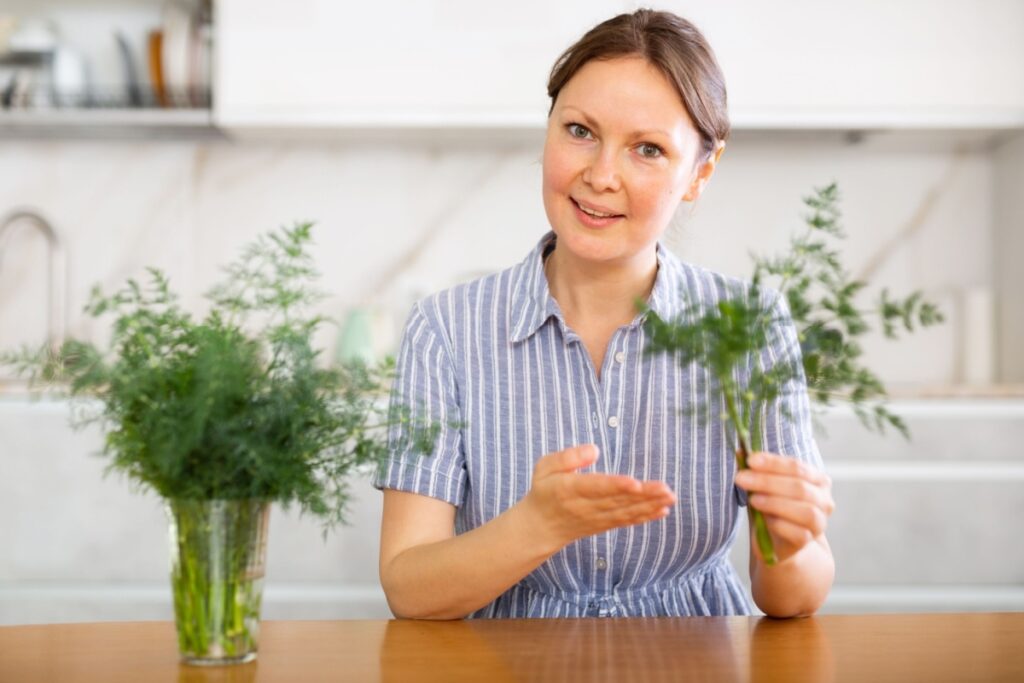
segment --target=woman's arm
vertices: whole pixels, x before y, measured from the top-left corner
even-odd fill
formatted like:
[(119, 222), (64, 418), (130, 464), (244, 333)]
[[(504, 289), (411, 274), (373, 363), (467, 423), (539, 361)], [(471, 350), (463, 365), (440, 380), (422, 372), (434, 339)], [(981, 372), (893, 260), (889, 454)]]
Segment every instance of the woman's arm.
[(771, 566), (766, 565), (760, 557), (755, 546), (751, 548), (750, 569), (752, 595), (757, 606), (769, 616), (781, 618), (813, 615), (824, 602), (833, 582), (835, 565), (827, 540), (823, 534), (796, 554)]
[(453, 619), (461, 617), (487, 604), (557, 551), (556, 547), (530, 532), (532, 525), (524, 516), (530, 514), (519, 504), (484, 525), (457, 536), (452, 533), (456, 507), (444, 501), (417, 494), (385, 489), (380, 558), (380, 578), (392, 612), (399, 618)]
[(737, 473), (736, 483), (749, 492), (748, 504), (763, 512), (779, 561), (770, 567), (762, 560), (751, 525), (750, 573), (752, 594), (756, 605), (771, 617), (807, 616), (817, 611), (826, 599), (834, 578), (835, 565), (825, 533), (828, 518), (835, 508), (828, 476), (796, 459), (768, 453), (757, 453), (748, 458), (749, 469)]
[(513, 507), (484, 525), (462, 534), (454, 535), (455, 507), (446, 502), (421, 495), (391, 490), (385, 490), (381, 543), (380, 566), (381, 582), (393, 613), (399, 618), (458, 619), (487, 605), (567, 544), (583, 536), (665, 517), (676, 498), (662, 482), (642, 482), (622, 475), (582, 474), (576, 471), (595, 462), (598, 448), (589, 444), (544, 456), (535, 466), (531, 491)]

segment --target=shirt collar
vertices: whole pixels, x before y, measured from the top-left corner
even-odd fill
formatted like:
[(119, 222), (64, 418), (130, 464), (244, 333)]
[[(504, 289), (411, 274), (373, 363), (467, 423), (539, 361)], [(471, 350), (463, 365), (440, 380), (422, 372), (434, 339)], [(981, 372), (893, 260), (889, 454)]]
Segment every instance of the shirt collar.
[[(556, 318), (565, 331), (565, 322), (558, 304), (551, 295), (544, 270), (544, 257), (554, 246), (556, 235), (550, 231), (540, 239), (535, 247), (520, 265), (518, 278), (512, 294), (512, 315), (511, 342), (516, 343), (529, 338), (551, 317)], [(656, 248), (658, 268), (654, 285), (647, 304), (660, 317), (667, 319), (674, 315), (679, 296), (671, 283), (682, 281), (673, 277), (670, 271), (674, 270), (675, 260), (671, 253), (659, 242)], [(641, 324), (646, 316), (638, 316), (633, 325)]]

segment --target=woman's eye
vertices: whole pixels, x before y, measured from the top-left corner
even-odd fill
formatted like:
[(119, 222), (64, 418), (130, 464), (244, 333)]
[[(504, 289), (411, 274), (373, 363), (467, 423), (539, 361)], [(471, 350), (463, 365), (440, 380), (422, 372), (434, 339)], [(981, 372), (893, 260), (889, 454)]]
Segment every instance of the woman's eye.
[(651, 143), (642, 143), (637, 148), (641, 156), (652, 159), (657, 158), (663, 155), (663, 150), (659, 147)]
[(590, 136), (590, 131), (583, 125), (574, 123), (570, 123), (567, 127), (568, 131), (572, 137), (584, 139)]

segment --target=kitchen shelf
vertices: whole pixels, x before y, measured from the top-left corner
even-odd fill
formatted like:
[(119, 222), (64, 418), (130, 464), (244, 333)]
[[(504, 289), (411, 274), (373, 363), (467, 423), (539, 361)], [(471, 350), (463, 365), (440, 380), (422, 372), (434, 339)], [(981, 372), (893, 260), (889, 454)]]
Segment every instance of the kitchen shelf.
[[(341, 110), (330, 108), (255, 108), (219, 110), (216, 116), (220, 124), (228, 128), (329, 129), (378, 129), (385, 130), (446, 129), (512, 131), (542, 130), (546, 124), (545, 110), (457, 108), (441, 109), (434, 108), (378, 110)], [(769, 108), (734, 107), (730, 113), (733, 129), (744, 131), (835, 131), (858, 130), (881, 131), (1024, 131), (1024, 109), (958, 110), (919, 109), (841, 108), (831, 109), (788, 107)]]
[(862, 108), (736, 107), (731, 114), (733, 128), (740, 130), (782, 131), (845, 130), (891, 131), (1024, 131), (1024, 109), (940, 108), (936, 107), (918, 108), (889, 108), (867, 107)]
[[(89, 109), (57, 108), (50, 109), (0, 111), (0, 138), (86, 139), (137, 138), (180, 140), (248, 139), (369, 141), (450, 142), (505, 144), (536, 143), (543, 139), (546, 122), (544, 113), (510, 109), (445, 109), (346, 111), (326, 109), (261, 109), (222, 111), (214, 109), (108, 108)], [(732, 113), (734, 141), (833, 141), (850, 144), (867, 141), (884, 146), (916, 146), (927, 148), (963, 145), (984, 146), (1004, 136), (1024, 133), (1024, 111), (1012, 110), (970, 111), (846, 110), (754, 109), (737, 107)]]
[[(538, 144), (543, 138), (546, 122), (546, 109), (422, 108), (418, 110), (346, 110), (327, 108), (256, 107), (250, 108), (229, 107), (216, 110), (215, 119), (229, 137), (245, 139), (369, 141), (396, 140), (422, 143), (459, 141), (477, 144)], [(1024, 110), (1009, 109), (983, 110), (909, 110), (869, 108), (858, 109), (736, 108), (731, 113), (734, 141), (753, 142), (864, 144), (880, 149), (917, 149), (934, 151), (967, 147), (980, 148), (990, 147), (1005, 137), (1024, 133)]]
[(131, 109), (127, 108), (81, 109), (63, 109), (55, 108), (43, 110), (12, 110), (0, 112), (0, 136), (7, 138), (87, 138), (108, 139), (112, 138), (185, 139), (221, 139), (225, 136), (213, 123), (212, 109)]

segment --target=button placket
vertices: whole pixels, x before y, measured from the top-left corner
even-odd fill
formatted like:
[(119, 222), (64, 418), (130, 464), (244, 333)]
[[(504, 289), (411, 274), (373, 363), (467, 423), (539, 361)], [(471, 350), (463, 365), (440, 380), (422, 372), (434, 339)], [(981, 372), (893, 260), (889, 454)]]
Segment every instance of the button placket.
[[(606, 368), (606, 375), (602, 390), (606, 418), (605, 423), (609, 429), (617, 429), (620, 423), (616, 408), (613, 404), (613, 398), (617, 393), (617, 387), (623, 380), (620, 372), (613, 372), (615, 365), (622, 366), (624, 359), (624, 352), (619, 350), (612, 353), (613, 367)], [(614, 333), (611, 342), (612, 348), (621, 348), (622, 344), (621, 340), (624, 330), (620, 329)], [(610, 441), (614, 443), (616, 438), (610, 435)]]

